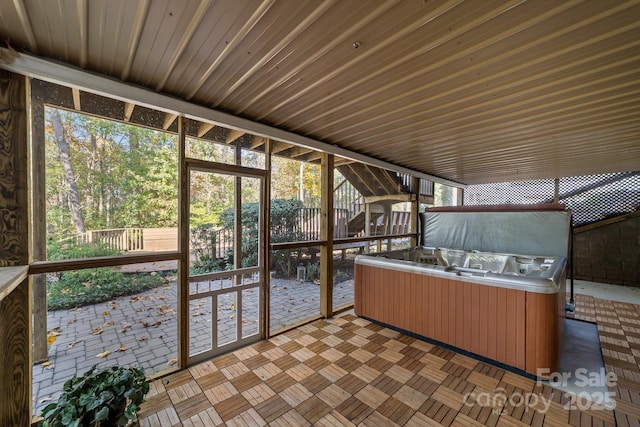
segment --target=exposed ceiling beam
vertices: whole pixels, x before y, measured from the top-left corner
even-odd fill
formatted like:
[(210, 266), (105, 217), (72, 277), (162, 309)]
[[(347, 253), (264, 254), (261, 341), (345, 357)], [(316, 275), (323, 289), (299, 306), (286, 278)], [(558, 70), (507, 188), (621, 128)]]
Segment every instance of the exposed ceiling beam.
[(310, 149), (305, 147), (293, 147), (289, 153), (289, 157), (294, 159), (312, 152), (313, 150)]
[[(307, 160), (312, 162), (318, 160), (322, 157), (322, 153), (315, 151), (314, 152), (310, 154), (307, 158)], [(334, 166), (338, 160), (338, 158), (335, 158), (334, 161)]]
[(267, 138), (258, 136), (253, 136), (253, 139), (249, 147), (249, 148), (253, 150), (258, 148), (266, 144)]
[(135, 107), (135, 104), (129, 102), (125, 102), (124, 105), (124, 120), (125, 122), (129, 122), (131, 118), (133, 111)]
[(340, 157), (336, 157), (334, 161), (334, 166), (345, 166), (350, 164), (354, 162), (355, 161), (346, 158)]
[(176, 120), (177, 116), (176, 114), (167, 113), (163, 122), (163, 129), (166, 130), (172, 125), (175, 120)]
[(274, 141), (272, 145), (272, 154), (277, 154), (290, 148), (291, 148), (291, 144), (279, 141)]
[(73, 100), (74, 108), (77, 111), (81, 111), (80, 92), (81, 91), (77, 88), (72, 88), (72, 96)]
[(210, 123), (201, 123), (198, 129), (198, 130), (197, 134), (199, 138), (202, 138), (208, 131), (212, 129), (215, 125)]
[(231, 129), (226, 138), (226, 143), (228, 144), (232, 144), (233, 142), (241, 137), (247, 133), (241, 130)]

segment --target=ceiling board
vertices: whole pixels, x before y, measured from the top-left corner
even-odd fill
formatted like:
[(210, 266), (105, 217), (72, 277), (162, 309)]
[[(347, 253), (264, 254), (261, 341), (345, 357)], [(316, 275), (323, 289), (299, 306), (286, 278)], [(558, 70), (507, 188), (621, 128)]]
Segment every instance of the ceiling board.
[(74, 1), (0, 0), (0, 39), (18, 49), (159, 92), (429, 174), (465, 184), (640, 170), (640, 23), (640, 1), (554, 0), (495, 0), (464, 2), (460, 0), (382, 0), (370, 3), (359, 0), (78, 0)]

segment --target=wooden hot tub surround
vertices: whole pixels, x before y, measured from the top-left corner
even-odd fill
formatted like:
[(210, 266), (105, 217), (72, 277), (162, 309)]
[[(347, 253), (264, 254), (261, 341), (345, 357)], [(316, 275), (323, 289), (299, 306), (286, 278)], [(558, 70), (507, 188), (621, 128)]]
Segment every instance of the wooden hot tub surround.
[(566, 267), (571, 241), (571, 213), (561, 204), (526, 205), (463, 206), (430, 208), (420, 215), (419, 246), (411, 250), (370, 256), (357, 256), (355, 264), (355, 314), (449, 345), (535, 375), (543, 368), (551, 372), (556, 371), (565, 317), (565, 291)]
[[(415, 263), (384, 259), (386, 266), (366, 265), (367, 256), (358, 258), (355, 267), (355, 314), (376, 321), (473, 353), (536, 375), (539, 369), (546, 368), (551, 372), (556, 371), (558, 348), (564, 320), (565, 299), (564, 286), (537, 292), (479, 283), (471, 277), (443, 277), (414, 265), (413, 269), (403, 271), (403, 264)], [(564, 285), (564, 273), (561, 280)]]

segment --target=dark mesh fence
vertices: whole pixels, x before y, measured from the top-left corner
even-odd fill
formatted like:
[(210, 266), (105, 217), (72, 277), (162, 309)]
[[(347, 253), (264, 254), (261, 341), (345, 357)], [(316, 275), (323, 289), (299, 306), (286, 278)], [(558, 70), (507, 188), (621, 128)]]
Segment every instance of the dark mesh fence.
[[(572, 210), (574, 225), (582, 225), (640, 210), (640, 172), (626, 172), (586, 176), (559, 178), (559, 201)], [(519, 204), (533, 204), (554, 202), (555, 185), (553, 180), (525, 181), (472, 185), (466, 188), (464, 192), (464, 205)]]

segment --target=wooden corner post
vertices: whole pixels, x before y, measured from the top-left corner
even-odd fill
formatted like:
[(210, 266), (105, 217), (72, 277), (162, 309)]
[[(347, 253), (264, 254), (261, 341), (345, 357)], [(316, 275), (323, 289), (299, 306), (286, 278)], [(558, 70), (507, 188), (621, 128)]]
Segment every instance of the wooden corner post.
[(322, 220), (321, 227), (321, 238), (324, 242), (321, 247), (321, 287), (320, 292), (321, 314), (325, 319), (333, 316), (333, 248), (334, 226), (333, 192), (334, 172), (334, 156), (323, 152), (321, 160), (321, 216)]
[[(0, 229), (0, 267), (28, 266), (29, 258), (28, 144), (27, 105), (28, 77), (6, 71), (0, 69), (0, 153), (0, 208), (2, 225)], [(10, 290), (2, 284), (0, 288), (0, 369), (0, 389), (3, 395), (0, 399), (0, 426), (25, 426), (31, 424), (32, 380), (32, 323), (31, 319), (32, 295), (26, 273)], [(0, 269), (0, 278), (4, 282), (7, 277), (6, 270)]]

